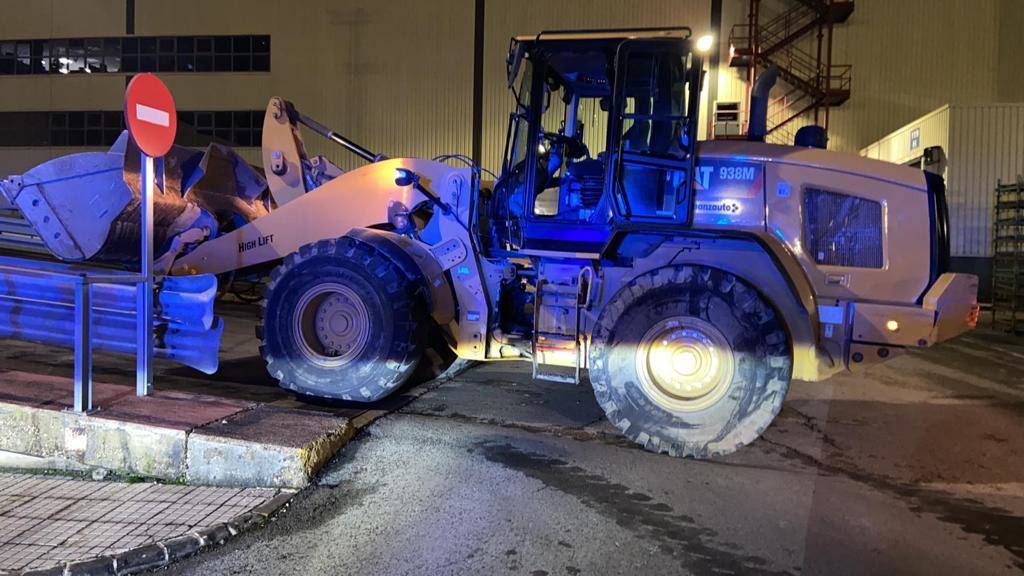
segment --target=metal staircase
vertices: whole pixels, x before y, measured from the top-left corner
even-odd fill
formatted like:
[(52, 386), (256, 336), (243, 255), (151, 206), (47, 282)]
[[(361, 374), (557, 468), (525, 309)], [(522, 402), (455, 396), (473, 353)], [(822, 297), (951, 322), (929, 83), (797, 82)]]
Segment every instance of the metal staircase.
[(854, 2), (850, 0), (790, 0), (793, 5), (781, 13), (762, 21), (761, 0), (751, 0), (747, 23), (734, 25), (730, 34), (730, 67), (747, 68), (748, 86), (752, 87), (760, 70), (773, 66), (778, 66), (780, 78), (788, 85), (788, 92), (769, 103), (768, 134), (776, 141), (793, 142), (789, 127), (794, 120), (812, 112), (815, 123), (828, 129), (829, 109), (843, 104), (850, 98), (851, 66), (832, 64), (832, 45), (834, 25), (846, 22), (854, 10)]

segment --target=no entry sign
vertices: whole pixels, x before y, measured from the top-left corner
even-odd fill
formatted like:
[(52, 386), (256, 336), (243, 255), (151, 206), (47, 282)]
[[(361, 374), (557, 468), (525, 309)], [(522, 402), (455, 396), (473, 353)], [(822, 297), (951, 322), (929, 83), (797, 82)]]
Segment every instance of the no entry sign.
[(137, 300), (136, 315), (137, 344), (136, 393), (139, 397), (148, 395), (152, 389), (154, 334), (153, 328), (155, 284), (153, 274), (154, 240), (153, 228), (154, 214), (154, 183), (156, 172), (154, 159), (165, 155), (173, 144), (177, 126), (177, 118), (173, 97), (164, 83), (152, 74), (144, 73), (133, 77), (125, 92), (124, 114), (129, 133), (142, 153), (140, 203), (142, 208), (141, 229), (141, 257), (140, 276), (143, 280), (137, 287), (136, 296)]
[(152, 157), (161, 157), (169, 151), (173, 143), (177, 126), (176, 111), (172, 95), (164, 83), (153, 74), (145, 73), (134, 76), (126, 90), (124, 111), (127, 127), (133, 139), (143, 153)]

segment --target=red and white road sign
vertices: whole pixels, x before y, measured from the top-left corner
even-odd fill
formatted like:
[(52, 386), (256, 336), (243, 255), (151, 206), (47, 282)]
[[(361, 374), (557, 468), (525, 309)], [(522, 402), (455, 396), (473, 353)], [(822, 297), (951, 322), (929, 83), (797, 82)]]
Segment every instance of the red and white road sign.
[(177, 117), (173, 97), (164, 83), (155, 75), (148, 73), (135, 75), (128, 85), (125, 94), (124, 113), (129, 133), (142, 152), (153, 157), (161, 157), (169, 151), (173, 143), (177, 126)]

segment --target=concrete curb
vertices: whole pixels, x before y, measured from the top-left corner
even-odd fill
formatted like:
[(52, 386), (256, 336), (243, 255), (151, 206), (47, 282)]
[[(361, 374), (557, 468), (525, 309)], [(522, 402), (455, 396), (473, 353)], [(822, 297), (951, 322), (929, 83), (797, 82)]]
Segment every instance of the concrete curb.
[(86, 415), (62, 410), (62, 400), (50, 401), (45, 398), (64, 398), (70, 385), (65, 380), (0, 369), (0, 461), (19, 462), (7, 454), (21, 455), (22, 464), (47, 463), (56, 468), (82, 470), (101, 468), (120, 474), (170, 481), (186, 481), (191, 484), (252, 487), (302, 488), (351, 436), (352, 426), (349, 418), (297, 408), (280, 408), (269, 405), (173, 391), (158, 391), (144, 400), (137, 399), (128, 387), (96, 383), (96, 390), (104, 393), (105, 408)]
[(140, 573), (167, 566), (175, 562), (222, 545), (236, 536), (265, 526), (274, 514), (285, 508), (298, 491), (288, 491), (281, 493), (259, 506), (228, 521), (173, 538), (148, 544), (113, 555), (90, 559), (65, 562), (51, 568), (12, 573), (11, 576), (120, 576)]
[[(274, 515), (286, 507), (295, 495), (312, 485), (311, 481), (296, 490), (286, 490), (262, 504), (228, 521), (173, 538), (147, 544), (116, 554), (89, 559), (64, 562), (51, 568), (9, 573), (9, 576), (120, 576), (141, 573), (168, 566), (176, 562), (222, 545), (238, 535), (264, 527)], [(377, 419), (399, 409), (368, 411), (346, 423), (345, 429), (324, 436), (316, 445), (329, 444), (329, 448), (316, 450), (305, 457), (310, 468), (309, 479), (313, 478), (327, 461), (343, 448), (357, 433)], [(403, 405), (409, 403), (479, 364), (473, 361), (457, 360), (449, 369), (432, 381), (418, 387)]]

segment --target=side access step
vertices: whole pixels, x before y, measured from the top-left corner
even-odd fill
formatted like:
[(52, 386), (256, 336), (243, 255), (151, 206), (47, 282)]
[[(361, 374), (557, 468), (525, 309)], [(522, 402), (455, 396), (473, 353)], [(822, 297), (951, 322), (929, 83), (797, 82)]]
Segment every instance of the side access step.
[[(556, 283), (540, 278), (537, 283), (534, 306), (534, 330), (532, 344), (532, 374), (535, 379), (566, 383), (579, 384), (583, 360), (584, 343), (581, 328), (582, 313), (589, 305), (591, 287), (593, 279), (593, 270), (589, 267), (581, 267), (569, 283)], [(572, 375), (542, 370), (542, 365), (567, 366), (574, 368)]]

